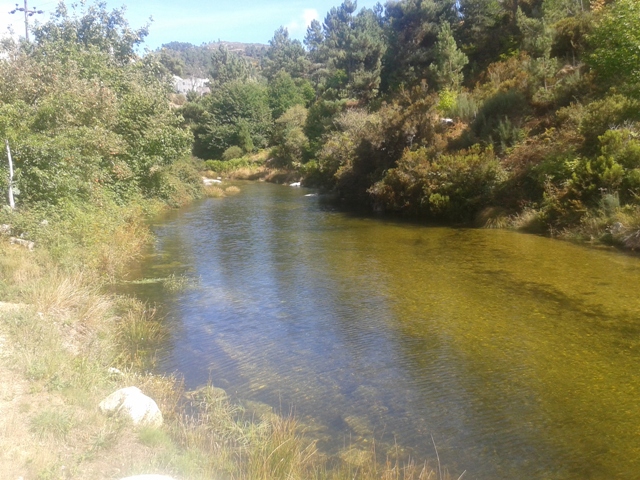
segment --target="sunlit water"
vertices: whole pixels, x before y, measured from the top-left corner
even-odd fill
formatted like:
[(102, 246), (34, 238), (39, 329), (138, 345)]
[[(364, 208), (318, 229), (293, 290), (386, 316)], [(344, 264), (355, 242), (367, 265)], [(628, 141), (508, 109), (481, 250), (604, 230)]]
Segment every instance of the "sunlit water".
[(153, 253), (144, 261), (138, 274), (149, 279), (185, 273), (196, 286), (174, 294), (157, 284), (135, 286), (136, 294), (163, 304), (172, 333), (167, 349), (159, 354), (162, 370), (181, 373), (191, 388), (211, 382), (240, 398), (261, 401), (287, 413), (292, 408), (328, 453), (349, 445), (365, 449), (375, 437), (380, 451), (396, 446), (420, 459), (434, 459), (434, 438), (442, 464), (469, 479), (640, 479), (640, 259), (613, 252), (589, 249), (558, 241), (505, 231), (435, 228), (351, 215), (332, 209), (306, 190), (266, 184), (242, 184), (242, 193), (231, 198), (207, 200), (166, 216), (155, 228), (158, 240)]

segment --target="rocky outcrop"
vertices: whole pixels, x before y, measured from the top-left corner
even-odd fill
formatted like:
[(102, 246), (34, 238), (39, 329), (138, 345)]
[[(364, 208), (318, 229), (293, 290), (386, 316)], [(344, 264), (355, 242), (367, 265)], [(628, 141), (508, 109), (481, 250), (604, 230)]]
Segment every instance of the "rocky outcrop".
[(116, 415), (123, 416), (130, 419), (134, 425), (145, 425), (158, 427), (162, 425), (163, 421), (162, 414), (154, 400), (144, 394), (136, 387), (128, 387), (119, 390), (106, 397), (99, 405), (101, 412), (109, 416)]

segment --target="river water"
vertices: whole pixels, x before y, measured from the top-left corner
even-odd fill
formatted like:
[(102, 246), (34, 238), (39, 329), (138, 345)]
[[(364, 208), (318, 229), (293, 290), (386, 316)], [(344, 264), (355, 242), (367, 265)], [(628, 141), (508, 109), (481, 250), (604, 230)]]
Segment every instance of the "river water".
[(434, 440), (443, 466), (467, 479), (640, 479), (640, 259), (615, 252), (591, 249), (549, 239), (503, 231), (427, 227), (380, 218), (367, 218), (338, 211), (307, 190), (269, 184), (245, 183), (237, 196), (206, 200), (167, 215), (155, 225), (156, 244), (136, 274), (142, 278), (161, 278), (171, 274), (187, 276), (195, 286), (176, 293), (164, 289), (160, 283), (131, 286), (129, 291), (163, 306), (172, 334), (159, 357), (162, 370), (181, 373), (190, 389), (211, 382), (236, 397), (266, 403), (283, 412), (293, 410), (326, 452), (334, 453), (345, 445), (365, 449), (375, 437), (379, 453), (396, 447), (418, 459), (434, 459)]

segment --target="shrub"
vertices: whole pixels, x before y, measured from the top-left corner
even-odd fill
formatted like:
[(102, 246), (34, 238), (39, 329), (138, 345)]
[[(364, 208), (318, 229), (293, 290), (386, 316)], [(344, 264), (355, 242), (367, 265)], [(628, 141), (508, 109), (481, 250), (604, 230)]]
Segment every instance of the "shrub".
[(525, 97), (520, 91), (510, 90), (505, 92), (499, 92), (485, 101), (480, 108), (475, 119), (471, 125), (471, 130), (475, 137), (488, 143), (493, 143), (497, 148), (502, 148), (504, 144), (509, 146), (523, 136), (517, 130), (516, 126), (526, 114), (528, 107)]
[(587, 152), (592, 152), (598, 148), (599, 144), (599, 137), (604, 134), (607, 130), (622, 127), (626, 125), (631, 125), (635, 122), (640, 122), (640, 101), (629, 98), (619, 94), (613, 94), (601, 100), (592, 102), (586, 107), (586, 111), (580, 122), (579, 129), (585, 140), (585, 145)]
[(395, 168), (389, 170), (383, 179), (375, 184), (369, 191), (373, 198), (375, 204), (387, 210), (402, 212), (427, 217), (453, 220), (470, 219), (481, 209), (490, 204), (494, 190), (507, 176), (490, 150), (483, 152), (476, 148), (472, 150), (449, 155), (436, 155), (424, 147), (414, 152), (407, 151)]
[(275, 121), (274, 136), (275, 147), (273, 153), (281, 165), (289, 165), (300, 164), (307, 155), (309, 148), (309, 141), (303, 130), (307, 117), (307, 110), (300, 105), (295, 105), (287, 110), (284, 114)]
[(227, 148), (222, 155), (222, 160), (226, 161), (236, 159), (242, 157), (244, 153), (242, 149), (243, 148), (241, 148), (237, 146), (232, 146), (228, 148)]

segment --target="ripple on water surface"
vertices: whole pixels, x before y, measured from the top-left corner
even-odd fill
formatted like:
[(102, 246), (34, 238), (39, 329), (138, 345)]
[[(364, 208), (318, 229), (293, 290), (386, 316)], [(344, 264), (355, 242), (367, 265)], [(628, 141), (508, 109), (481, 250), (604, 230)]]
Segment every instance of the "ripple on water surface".
[(640, 299), (637, 293), (640, 271), (639, 259), (612, 252), (593, 250), (553, 240), (501, 231), (433, 228), (339, 213), (323, 205), (321, 197), (304, 197), (306, 191), (273, 185), (245, 184), (240, 195), (224, 199), (211, 199), (171, 214), (156, 226), (158, 254), (143, 265), (141, 275), (151, 278), (182, 272), (197, 281), (199, 287), (170, 295), (159, 284), (131, 285), (148, 298), (163, 301), (172, 329), (172, 341), (162, 356), (163, 369), (184, 373), (188, 385), (194, 387), (210, 381), (239, 396), (265, 402), (287, 411), (292, 404), (298, 416), (314, 425), (328, 452), (375, 437), (380, 443), (397, 444), (421, 457), (433, 457), (432, 434), (442, 460), (453, 472), (467, 470), (469, 478), (527, 478), (580, 479), (638, 478), (640, 455), (639, 361), (640, 357)]

